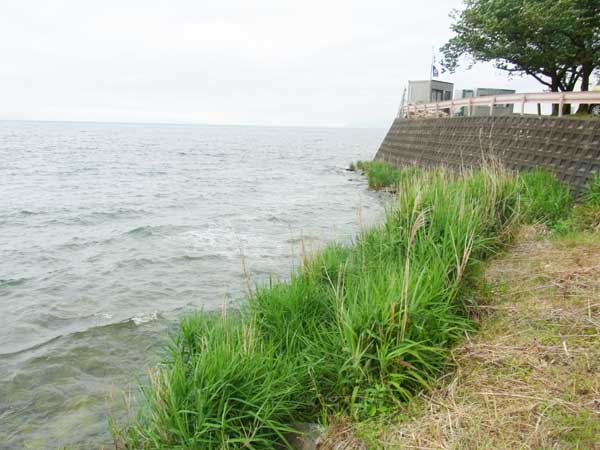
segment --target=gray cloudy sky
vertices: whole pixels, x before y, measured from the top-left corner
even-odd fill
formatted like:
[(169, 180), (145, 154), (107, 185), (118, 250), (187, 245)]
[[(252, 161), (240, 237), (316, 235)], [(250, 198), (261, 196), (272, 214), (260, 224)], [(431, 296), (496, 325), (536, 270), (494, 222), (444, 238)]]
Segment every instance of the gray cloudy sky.
[[(450, 37), (448, 12), (461, 4), (461, 0), (301, 0), (227, 0), (213, 1), (191, 0), (1, 0), (0, 5), (0, 119), (189, 122), (220, 124), (339, 126), (388, 126), (394, 117), (406, 80), (427, 78), (432, 45), (439, 47)], [(505, 74), (486, 65), (441, 78), (456, 82), (456, 88), (496, 86), (537, 92), (543, 87), (532, 79), (518, 78), (510, 82)]]

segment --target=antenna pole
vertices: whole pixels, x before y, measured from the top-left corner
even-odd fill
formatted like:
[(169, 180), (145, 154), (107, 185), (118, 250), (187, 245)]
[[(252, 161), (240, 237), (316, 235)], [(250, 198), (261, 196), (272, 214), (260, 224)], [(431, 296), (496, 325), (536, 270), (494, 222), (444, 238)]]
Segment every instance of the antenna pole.
[(432, 44), (432, 57), (431, 62), (429, 68), (429, 80), (431, 81), (433, 78), (433, 69), (435, 61), (434, 51), (434, 47)]

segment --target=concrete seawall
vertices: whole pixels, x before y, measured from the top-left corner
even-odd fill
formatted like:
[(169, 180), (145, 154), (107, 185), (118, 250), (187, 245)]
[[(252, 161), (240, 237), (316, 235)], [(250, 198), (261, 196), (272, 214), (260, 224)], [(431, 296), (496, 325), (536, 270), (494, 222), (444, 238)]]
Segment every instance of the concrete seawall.
[(600, 120), (568, 119), (511, 116), (507, 117), (482, 117), (409, 119), (396, 119), (389, 130), (374, 159), (386, 161), (397, 167), (414, 164), (425, 167), (444, 165), (454, 168), (476, 167), (487, 157), (497, 158), (509, 168), (519, 170), (541, 167), (553, 171), (558, 177), (572, 186), (575, 191), (581, 191), (591, 174), (600, 173)]

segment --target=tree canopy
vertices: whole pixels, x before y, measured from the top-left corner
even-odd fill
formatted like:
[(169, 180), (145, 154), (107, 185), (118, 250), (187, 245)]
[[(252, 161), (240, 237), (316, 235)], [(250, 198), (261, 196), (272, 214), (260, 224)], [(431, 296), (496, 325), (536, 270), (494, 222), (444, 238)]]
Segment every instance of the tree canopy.
[(452, 29), (455, 35), (440, 49), (444, 55), (443, 65), (452, 72), (457, 68), (464, 56), (469, 57), (469, 64), (490, 61), (498, 68), (515, 74), (530, 75), (553, 91), (572, 91), (580, 81), (582, 90), (588, 90), (592, 73), (600, 67), (600, 1), (596, 0), (464, 0), (464, 9), (453, 11), (451, 16), (453, 20)]

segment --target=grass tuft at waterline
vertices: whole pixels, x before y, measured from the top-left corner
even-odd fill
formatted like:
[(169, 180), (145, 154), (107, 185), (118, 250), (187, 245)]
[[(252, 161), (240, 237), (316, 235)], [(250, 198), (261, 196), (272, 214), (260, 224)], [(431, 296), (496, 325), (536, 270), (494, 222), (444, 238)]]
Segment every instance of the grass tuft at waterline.
[(393, 191), (402, 178), (422, 171), (416, 166), (409, 167), (402, 171), (398, 170), (388, 163), (383, 161), (358, 161), (355, 167), (363, 172), (367, 177), (368, 183), (370, 188), (376, 190), (383, 190), (385, 189)]
[[(331, 243), (312, 257), (308, 257), (287, 282), (274, 281), (258, 288), (241, 311), (218, 314), (199, 313), (182, 320), (179, 333), (173, 338), (168, 357), (142, 389), (143, 399), (137, 419), (121, 433), (125, 448), (163, 449), (273, 449), (288, 445), (284, 436), (292, 422), (321, 420), (332, 414), (344, 414), (360, 419), (387, 412), (428, 387), (448, 364), (449, 349), (474, 326), (467, 313), (469, 297), (464, 294), (480, 263), (508, 241), (523, 216), (519, 211), (527, 180), (496, 167), (456, 174), (442, 169), (427, 171), (416, 169), (392, 172), (382, 164), (369, 163), (368, 173), (379, 173), (373, 187), (382, 183), (381, 173), (396, 186), (397, 195), (382, 225), (363, 230), (351, 244)], [(553, 205), (562, 203), (562, 198), (549, 199), (531, 195), (528, 207), (554, 219)], [(559, 188), (550, 193), (563, 196)]]

